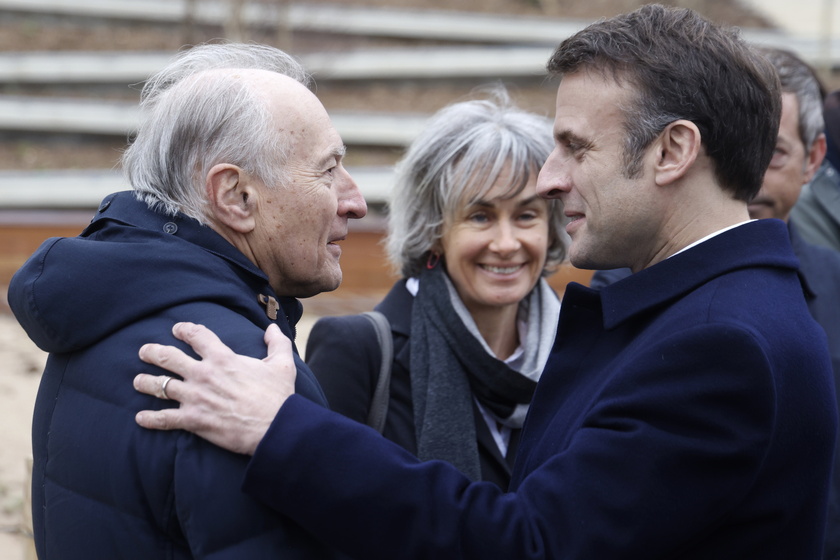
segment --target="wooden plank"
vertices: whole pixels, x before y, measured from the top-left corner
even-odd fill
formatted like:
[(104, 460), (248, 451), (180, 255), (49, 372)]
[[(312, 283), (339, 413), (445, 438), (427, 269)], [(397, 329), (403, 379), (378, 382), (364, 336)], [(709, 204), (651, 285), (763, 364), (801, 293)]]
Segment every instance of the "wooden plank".
[[(284, 9), (261, 2), (249, 2), (243, 7), (242, 18), (245, 24), (272, 27), (284, 26), (293, 29), (336, 34), (396, 37), (418, 39), (483, 42), (482, 43), (556, 44), (587, 24), (588, 20), (550, 18), (544, 17), (396, 8), (345, 6), (308, 2), (292, 3)], [(129, 2), (109, 0), (0, 0), (0, 9), (33, 14), (44, 14), (107, 18), (134, 21), (178, 24), (185, 20), (187, 13), (186, 0), (133, 0)], [(221, 25), (232, 15), (229, 1), (197, 1), (194, 22), (205, 24)]]
[[(63, 170), (7, 171), (0, 170), (0, 207), (7, 210), (16, 209), (95, 209), (106, 195), (119, 191), (128, 190), (128, 185), (121, 171), (98, 169), (76, 170)], [(395, 180), (393, 168), (388, 166), (356, 166), (347, 169), (357, 183), (366, 201), (370, 204), (383, 204), (389, 199), (391, 189)]]
[[(283, 9), (260, 2), (248, 2), (243, 10), (243, 20), (246, 24), (334, 34), (393, 37), (421, 40), (439, 40), (488, 44), (555, 45), (589, 24), (592, 20), (449, 11), (332, 5), (328, 3), (296, 2)], [(23, 13), (107, 18), (133, 21), (178, 24), (184, 21), (187, 12), (185, 0), (134, 0), (130, 1), (100, 0), (0, 0), (0, 9)], [(753, 43), (790, 49), (811, 63), (824, 62), (828, 52), (833, 65), (837, 65), (840, 51), (840, 39), (832, 39), (828, 48), (821, 37), (793, 35), (778, 29), (742, 29), (743, 38)], [(231, 14), (229, 1), (197, 1), (196, 23), (221, 25)]]
[[(459, 47), (425, 47), (300, 54), (297, 58), (318, 82), (333, 80), (357, 81), (375, 79), (380, 80), (466, 78), (545, 77), (546, 63), (554, 48), (544, 46), (528, 47), (505, 46)], [(0, 53), (0, 82), (20, 84), (133, 84), (142, 82), (169, 63), (176, 52), (150, 52), (136, 53), (114, 52), (16, 52), (12, 53)]]
[[(66, 133), (75, 133), (126, 136), (135, 131), (139, 117), (139, 109), (136, 103), (100, 100), (85, 100), (61, 98), (34, 98), (19, 96), (0, 95), (0, 130)], [(330, 112), (331, 120), (347, 145), (406, 146), (422, 131), (428, 119), (427, 115), (402, 113), (396, 114), (368, 112), (337, 112)]]

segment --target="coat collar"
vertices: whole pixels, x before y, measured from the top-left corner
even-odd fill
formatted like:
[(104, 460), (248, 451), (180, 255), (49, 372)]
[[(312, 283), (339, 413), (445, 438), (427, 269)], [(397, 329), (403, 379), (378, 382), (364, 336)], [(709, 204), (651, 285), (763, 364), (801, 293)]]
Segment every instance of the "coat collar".
[(396, 282), (384, 299), (374, 308), (387, 316), (391, 324), (391, 328), (394, 333), (409, 337), (411, 329), (411, 313), (414, 297), (406, 287), (406, 278)]
[(766, 219), (751, 222), (727, 231), (687, 250), (602, 289), (600, 295), (605, 329), (611, 329), (636, 315), (679, 298), (715, 278), (738, 269), (757, 267), (785, 268), (796, 272), (800, 264), (793, 252), (786, 224), (780, 220)]
[[(211, 253), (248, 272), (257, 284), (263, 286), (260, 290), (273, 297), (275, 294), (268, 284), (268, 279), (265, 273), (261, 270), (229, 242), (210, 227), (180, 213), (174, 216), (150, 209), (146, 203), (138, 199), (133, 191), (124, 191), (110, 194), (103, 200), (90, 224), (80, 236), (84, 237), (92, 235), (110, 222), (117, 222), (155, 233), (175, 236), (200, 247)], [(277, 297), (276, 299), (292, 330), (302, 315), (302, 304), (294, 297)]]
[(149, 209), (146, 203), (137, 199), (131, 190), (110, 194), (103, 200), (90, 224), (82, 234), (84, 237), (90, 235), (105, 225), (106, 221), (115, 221), (142, 229), (174, 236), (199, 246), (268, 281), (266, 275), (231, 244), (211, 228), (179, 213), (173, 216)]
[(813, 272), (814, 268), (811, 264), (814, 246), (805, 241), (799, 234), (795, 226), (789, 221), (787, 225), (792, 248), (800, 263), (799, 274), (807, 300), (810, 301), (816, 297), (815, 293), (811, 288), (808, 281), (809, 271)]
[(811, 181), (808, 186), (814, 196), (819, 202), (822, 209), (831, 216), (835, 222), (840, 222), (840, 173), (826, 160), (822, 165), (817, 174)]

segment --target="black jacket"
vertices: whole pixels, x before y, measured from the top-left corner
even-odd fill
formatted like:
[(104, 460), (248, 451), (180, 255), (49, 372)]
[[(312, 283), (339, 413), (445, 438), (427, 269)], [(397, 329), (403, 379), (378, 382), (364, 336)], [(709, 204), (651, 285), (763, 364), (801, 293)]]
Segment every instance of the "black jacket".
[[(311, 330), (307, 343), (306, 360), (325, 392), (331, 409), (359, 422), (365, 424), (380, 370), (381, 352), (374, 330), (368, 319), (361, 315), (326, 317), (318, 320)], [(405, 287), (405, 279), (397, 282), (385, 298), (375, 308), (387, 317), (391, 325), (394, 348), (394, 358), (390, 388), (390, 401), (383, 435), (416, 455), (416, 442), (409, 363), (410, 347), (409, 343), (413, 297)], [(502, 456), (479, 410), (473, 405), (482, 479), (493, 482), (505, 490), (508, 485), (521, 430), (512, 430), (506, 458)]]

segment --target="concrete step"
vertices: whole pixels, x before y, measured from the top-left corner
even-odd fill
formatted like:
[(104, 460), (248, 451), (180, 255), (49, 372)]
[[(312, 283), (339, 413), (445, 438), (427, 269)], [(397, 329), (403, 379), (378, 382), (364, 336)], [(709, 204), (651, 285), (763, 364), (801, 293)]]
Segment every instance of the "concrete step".
[[(369, 80), (494, 78), (517, 78), (540, 77), (546, 74), (546, 64), (554, 48), (543, 46), (510, 47), (489, 46), (485, 47), (424, 47), (342, 52), (306, 53), (297, 57), (317, 81), (338, 80), (354, 81)], [(171, 52), (16, 52), (0, 54), (0, 83), (19, 84), (138, 84), (165, 66), (175, 54)]]
[[(41, 98), (18, 96), (0, 96), (0, 130), (54, 133), (74, 133), (127, 136), (135, 130), (139, 117), (139, 110), (136, 103), (119, 101), (57, 98)], [(428, 119), (428, 115), (355, 112), (333, 112), (331, 116), (333, 123), (347, 145), (392, 146), (400, 147), (408, 144), (419, 134)]]
[[(445, 11), (331, 5), (309, 2), (288, 3), (285, 7), (276, 3), (246, 2), (241, 16), (245, 24), (272, 27), (282, 26), (296, 30), (368, 36), (380, 36), (419, 39), (498, 43), (543, 44), (553, 45), (586, 25), (589, 21), (503, 14), (491, 14)], [(187, 0), (0, 0), (0, 9), (22, 13), (78, 16), (176, 24), (184, 21), (187, 15)], [(200, 0), (196, 3), (195, 22), (220, 25), (231, 16), (231, 2), (216, 0)]]
[[(0, 208), (8, 210), (37, 209), (95, 209), (106, 195), (118, 191), (129, 189), (121, 171), (113, 170), (88, 169), (84, 170), (14, 171), (0, 171)], [(388, 201), (394, 181), (394, 172), (392, 167), (352, 167), (347, 170), (353, 176), (368, 204), (381, 204)]]
[[(289, 3), (284, 7), (276, 3), (246, 2), (242, 16), (245, 24), (333, 34), (491, 44), (555, 46), (564, 39), (589, 24), (590, 20), (446, 11), (333, 5), (308, 2)], [(19, 13), (92, 17), (175, 24), (183, 22), (187, 13), (188, 0), (0, 0), (0, 10)], [(762, 45), (788, 48), (812, 63), (825, 66), (828, 60), (832, 66), (840, 65), (840, 39), (828, 41), (812, 36), (794, 36), (780, 30), (742, 29), (745, 40)], [(196, 0), (195, 22), (219, 25), (230, 17), (231, 3), (225, 0)]]

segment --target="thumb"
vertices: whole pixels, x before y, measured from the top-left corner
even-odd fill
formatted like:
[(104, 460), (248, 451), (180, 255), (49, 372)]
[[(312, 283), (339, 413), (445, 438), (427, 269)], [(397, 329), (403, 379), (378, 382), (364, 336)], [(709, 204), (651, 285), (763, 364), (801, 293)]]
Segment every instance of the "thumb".
[(266, 330), (264, 337), (264, 341), (267, 346), (267, 355), (264, 362), (274, 362), (280, 360), (287, 359), (291, 353), (291, 340), (286, 336), (282, 332), (276, 324), (272, 323)]

